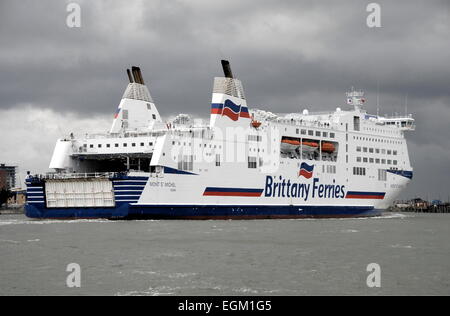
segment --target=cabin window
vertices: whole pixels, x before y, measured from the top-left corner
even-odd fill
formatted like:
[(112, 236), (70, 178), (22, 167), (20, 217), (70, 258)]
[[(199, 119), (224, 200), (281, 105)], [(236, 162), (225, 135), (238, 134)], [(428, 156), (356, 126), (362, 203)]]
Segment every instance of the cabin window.
[(256, 157), (253, 157), (249, 156), (248, 159), (248, 168), (254, 169), (257, 168), (257, 162)]
[(94, 148), (94, 145), (92, 144), (90, 144), (90, 148)]
[(328, 133), (327, 132), (323, 132), (322, 135), (324, 137), (328, 137)]
[(184, 155), (181, 157), (179, 157), (178, 162), (178, 168), (179, 170), (188, 171), (192, 171), (193, 169), (193, 156), (191, 155)]
[(360, 131), (360, 117), (358, 116), (354, 116), (353, 125), (354, 123), (354, 130), (356, 131)]
[(219, 154), (216, 154), (216, 164), (214, 165), (219, 166), (221, 165), (220, 156)]
[(152, 117), (155, 121), (156, 119), (156, 115), (154, 114), (152, 114)]
[(110, 144), (106, 144), (106, 147), (109, 148), (110, 148)]
[(306, 135), (306, 130), (304, 129), (302, 129), (301, 132), (302, 135)]
[(149, 103), (147, 103), (147, 106), (148, 110), (151, 110), (151, 104)]
[(141, 141), (140, 146), (144, 146), (144, 143), (142, 142)]
[(123, 147), (127, 147), (127, 143), (123, 143)]
[(356, 160), (357, 162), (361, 162), (361, 157), (357, 157)]
[(117, 143), (115, 143), (115, 147), (119, 147), (119, 144)]
[(318, 137), (322, 136), (321, 135), (321, 132), (320, 131), (316, 131), (315, 135)]
[(367, 152), (367, 147), (363, 147), (363, 152)]
[(331, 133), (330, 131), (330, 138), (335, 138), (335, 133)]
[(357, 152), (361, 152), (361, 148), (359, 145), (356, 149)]
[(308, 135), (313, 136), (314, 134), (315, 133), (311, 130), (308, 130)]
[(149, 142), (149, 146), (153, 146), (153, 142)]
[(378, 180), (381, 181), (386, 181), (387, 179), (387, 173), (385, 169), (378, 169)]

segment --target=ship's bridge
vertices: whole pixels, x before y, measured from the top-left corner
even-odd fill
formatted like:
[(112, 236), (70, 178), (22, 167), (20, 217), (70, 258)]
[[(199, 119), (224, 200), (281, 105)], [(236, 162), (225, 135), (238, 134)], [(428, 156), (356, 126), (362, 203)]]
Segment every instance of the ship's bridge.
[(401, 130), (411, 130), (411, 131), (415, 130), (415, 121), (411, 114), (402, 116), (384, 117), (380, 117), (379, 120), (386, 125), (390, 126), (394, 126), (400, 129)]

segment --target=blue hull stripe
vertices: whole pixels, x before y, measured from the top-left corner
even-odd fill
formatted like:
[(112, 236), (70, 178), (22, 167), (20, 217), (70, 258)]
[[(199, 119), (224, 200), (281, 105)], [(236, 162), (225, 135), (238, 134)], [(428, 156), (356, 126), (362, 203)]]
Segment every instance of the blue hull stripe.
[(43, 206), (33, 205), (28, 204), (26, 207), (26, 213), (27, 217), (42, 218), (132, 218), (155, 218), (174, 219), (178, 218), (193, 219), (242, 219), (275, 218), (299, 218), (322, 217), (355, 217), (376, 216), (381, 214), (381, 211), (369, 206), (274, 206), (252, 205), (131, 205), (128, 203), (117, 201), (115, 208), (74, 208), (48, 209)]
[(147, 181), (113, 181), (113, 185), (116, 186), (122, 185), (123, 186), (130, 186), (132, 185), (145, 186)]
[(144, 186), (124, 186), (120, 185), (120, 186), (115, 185), (114, 188), (115, 192), (116, 190), (125, 191), (134, 190), (138, 190), (142, 191), (144, 188)]
[(27, 197), (38, 196), (43, 197), (43, 195), (44, 195), (42, 191), (41, 192), (37, 191), (35, 192), (28, 192), (26, 193)]
[(169, 174), (174, 174), (191, 175), (197, 175), (197, 174), (181, 170), (168, 167), (165, 166), (164, 169), (164, 173)]

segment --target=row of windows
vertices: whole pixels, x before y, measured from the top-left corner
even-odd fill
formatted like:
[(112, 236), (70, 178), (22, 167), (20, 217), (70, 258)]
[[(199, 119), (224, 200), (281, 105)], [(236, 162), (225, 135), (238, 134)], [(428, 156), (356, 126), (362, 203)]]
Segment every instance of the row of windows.
[(336, 174), (336, 166), (334, 165), (322, 165), (322, 172), (325, 173)]
[(353, 139), (356, 140), (368, 141), (382, 143), (397, 144), (401, 144), (402, 142), (402, 141), (386, 139), (372, 138), (370, 137), (354, 136), (353, 135)]
[(191, 155), (183, 155), (178, 161), (178, 169), (186, 171), (193, 171), (193, 156)]
[(357, 152), (361, 152), (361, 151), (365, 153), (369, 152), (370, 153), (374, 153), (379, 154), (379, 153), (383, 154), (392, 155), (397, 155), (397, 150), (383, 149), (368, 147), (370, 148), (366, 147), (357, 146), (356, 149)]
[[(399, 131), (395, 130), (385, 129), (380, 129), (368, 127), (366, 127), (363, 129), (369, 131), (373, 132), (377, 132), (387, 134), (399, 134)], [(391, 124), (387, 124), (390, 122), (385, 123), (388, 125), (392, 125)]]
[[(222, 147), (220, 144), (219, 146), (215, 145), (209, 144), (209, 148), (213, 148), (216, 149), (218, 147), (220, 150)], [(186, 145), (190, 147), (192, 145), (190, 141), (189, 143), (184, 142), (183, 145), (183, 146), (187, 146)], [(174, 141), (173, 140), (172, 145), (176, 145), (177, 142)], [(204, 149), (205, 147), (206, 149), (207, 145), (205, 142), (203, 145)], [(178, 142), (178, 146), (179, 144), (181, 147), (181, 142)], [(200, 149), (202, 146), (202, 144), (199, 144)]]
[(258, 135), (248, 135), (248, 141), (254, 141), (261, 142), (262, 140), (262, 136)]
[(386, 181), (387, 179), (387, 171), (384, 169), (378, 169), (378, 180), (381, 181)]
[(299, 131), (301, 135), (305, 135), (321, 137), (331, 138), (335, 138), (335, 133), (333, 132), (325, 132), (317, 131), (302, 129), (296, 129), (296, 134), (299, 134)]
[[(124, 143), (123, 142), (122, 147), (128, 147), (128, 143)], [(111, 146), (112, 145), (108, 143), (104, 145), (106, 145), (106, 148), (110, 148)], [(115, 142), (114, 147), (118, 148), (120, 144)], [(142, 142), (139, 145), (144, 148), (145, 144), (146, 143)], [(131, 143), (131, 147), (136, 147), (137, 144), (135, 143)], [(103, 144), (97, 144), (98, 149), (99, 148), (102, 148)], [(153, 146), (153, 142), (149, 142), (148, 144), (149, 146)], [(94, 148), (94, 144), (90, 144), (89, 146), (90, 148)], [(84, 147), (88, 146), (86, 145), (88, 144), (84, 144)]]
[(356, 175), (365, 176), (366, 174), (366, 168), (360, 167), (353, 167), (353, 174)]
[(385, 164), (392, 165), (390, 164), (397, 165), (398, 161), (396, 160), (386, 159), (362, 157), (356, 157), (356, 162), (372, 163), (381, 164)]

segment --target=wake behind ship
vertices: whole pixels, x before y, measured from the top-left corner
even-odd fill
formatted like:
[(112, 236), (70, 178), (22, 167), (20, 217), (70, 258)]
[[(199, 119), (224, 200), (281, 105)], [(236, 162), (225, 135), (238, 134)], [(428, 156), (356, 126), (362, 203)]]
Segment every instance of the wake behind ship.
[(364, 109), (364, 92), (353, 90), (347, 93), (347, 109), (337, 108), (333, 111), (317, 113), (302, 112), (281, 115), (248, 107), (242, 83), (234, 77), (228, 61), (221, 61), (225, 76), (214, 79), (209, 123), (182, 113), (170, 120), (163, 121), (146, 85), (140, 69), (135, 67), (127, 71), (129, 83), (115, 114), (110, 132), (100, 135), (88, 135), (78, 138), (72, 134), (57, 141), (49, 167), (53, 172), (42, 175), (31, 175), (26, 178), (27, 196), (26, 215), (33, 218), (105, 218), (232, 219), (330, 217), (369, 216), (378, 215), (389, 206), (413, 177), (404, 132), (415, 129), (414, 119), (410, 115), (401, 117), (386, 117), (368, 114)]

